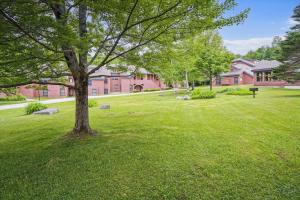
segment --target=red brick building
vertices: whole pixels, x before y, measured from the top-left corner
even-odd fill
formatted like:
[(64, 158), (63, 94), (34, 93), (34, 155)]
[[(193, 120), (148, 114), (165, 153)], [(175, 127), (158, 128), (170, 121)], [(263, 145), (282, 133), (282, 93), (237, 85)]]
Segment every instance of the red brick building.
[(282, 64), (275, 60), (263, 60), (259, 61), (257, 60), (235, 59), (231, 65), (230, 72), (223, 73), (214, 79), (213, 85), (224, 85), (222, 86), (230, 85), (235, 85), (252, 84), (256, 86), (278, 86), (283, 87), (300, 86), (300, 81), (293, 84), (290, 84), (285, 81), (279, 80), (275, 78), (272, 74), (272, 70), (280, 66)]
[(249, 84), (253, 84), (253, 79), (254, 74), (253, 74), (252, 70), (255, 66), (256, 65), (252, 62), (244, 59), (237, 59), (233, 61), (231, 65), (230, 72), (223, 73), (221, 74), (215, 79), (213, 84), (216, 85), (224, 85), (222, 86), (231, 85)]
[[(129, 67), (127, 72), (120, 72), (110, 69), (103, 67), (96, 71), (89, 80), (88, 85), (88, 90), (89, 96), (95, 96), (114, 93), (128, 93), (136, 91), (142, 91), (145, 89), (163, 89), (167, 86), (159, 78), (156, 74), (150, 72), (142, 68), (138, 69), (138, 76), (131, 75), (135, 69), (133, 66)], [(36, 90), (27, 86), (29, 85), (25, 86), (18, 87), (18, 92), (28, 98), (35, 98), (39, 96), (53, 98), (65, 97), (70, 96), (74, 96), (74, 90), (63, 86), (55, 85), (46, 85), (44, 90)], [(66, 77), (67, 81), (70, 85), (74, 84), (73, 77)]]
[(277, 61), (261, 61), (255, 64), (257, 65), (252, 70), (254, 73), (254, 79), (253, 84), (256, 86), (282, 86), (280, 87), (300, 86), (300, 81), (298, 81), (292, 84), (282, 80), (279, 80), (273, 76), (272, 75), (272, 70), (280, 65), (281, 64)]

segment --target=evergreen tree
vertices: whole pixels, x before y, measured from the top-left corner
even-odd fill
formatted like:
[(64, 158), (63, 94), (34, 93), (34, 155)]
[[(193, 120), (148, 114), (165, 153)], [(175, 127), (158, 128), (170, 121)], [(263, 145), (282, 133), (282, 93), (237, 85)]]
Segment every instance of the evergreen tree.
[(295, 82), (296, 80), (300, 80), (300, 5), (299, 5), (294, 9), (294, 13), (292, 17), (292, 18), (296, 23), (296, 25), (292, 27), (286, 36), (286, 39), (280, 43), (280, 46), (282, 50), (282, 61), (284, 64), (279, 67), (279, 68), (275, 70), (275, 75), (279, 78), (283, 80), (285, 80), (289, 82)]

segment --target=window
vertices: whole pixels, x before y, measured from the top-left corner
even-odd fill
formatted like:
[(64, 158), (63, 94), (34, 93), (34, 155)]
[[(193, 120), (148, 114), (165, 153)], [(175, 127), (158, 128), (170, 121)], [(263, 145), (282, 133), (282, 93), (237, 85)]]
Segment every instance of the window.
[(234, 77), (234, 83), (236, 86), (239, 82), (239, 77)]
[(60, 87), (60, 96), (65, 96), (65, 87)]
[(104, 90), (104, 94), (108, 94), (108, 89), (106, 87)]
[(92, 96), (97, 96), (97, 89), (92, 89)]
[(265, 72), (265, 81), (271, 81), (272, 80), (271, 73), (272, 72)]
[(257, 72), (256, 75), (256, 80), (257, 82), (261, 82), (262, 80), (262, 73), (261, 72)]
[(112, 73), (111, 76), (112, 76), (112, 80), (118, 80), (118, 77), (121, 75), (118, 73)]
[(104, 83), (105, 84), (109, 83), (108, 82), (108, 80), (105, 76)]
[(91, 86), (92, 84), (92, 80), (88, 80), (88, 85)]
[(69, 80), (70, 83), (73, 83), (73, 79), (71, 77)]
[(147, 76), (147, 80), (151, 80), (151, 74), (148, 74)]
[(221, 85), (221, 77), (219, 76), (217, 77), (216, 78), (216, 85)]
[(48, 95), (48, 90), (42, 90), (42, 96), (43, 96), (47, 97)]

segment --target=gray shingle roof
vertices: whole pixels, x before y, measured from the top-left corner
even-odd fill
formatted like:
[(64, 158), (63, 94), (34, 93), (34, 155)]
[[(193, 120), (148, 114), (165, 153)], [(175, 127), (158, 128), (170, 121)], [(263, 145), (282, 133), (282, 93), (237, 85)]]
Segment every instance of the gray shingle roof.
[(232, 76), (238, 76), (243, 73), (243, 70), (235, 70), (237, 71), (228, 72), (220, 74), (221, 77)]
[[(260, 60), (262, 61), (254, 60), (249, 60), (241, 59), (242, 58), (233, 60), (233, 62), (232, 66), (238, 70), (236, 70), (229, 72), (220, 74), (220, 76), (226, 77), (227, 76), (237, 76), (243, 73), (246, 73), (252, 76), (254, 71), (261, 71), (270, 70), (275, 68), (281, 65), (282, 63), (278, 61), (274, 60), (268, 61), (270, 60)], [(245, 67), (243, 64), (236, 64), (234, 63), (238, 61), (242, 61), (241, 62), (245, 63)]]
[(256, 61), (254, 62), (255, 66), (252, 70), (253, 71), (260, 71), (269, 70), (279, 67), (282, 63), (278, 61), (274, 60), (268, 61), (270, 60), (262, 60), (260, 61)]
[(254, 66), (254, 64), (252, 60), (250, 60), (252, 61), (241, 58), (237, 58), (239, 59), (235, 59), (232, 61), (233, 63), (239, 61), (243, 62), (251, 66)]
[[(113, 73), (119, 73), (121, 77), (122, 76), (130, 76), (134, 71), (135, 73), (136, 67), (131, 65), (132, 66), (127, 66), (128, 70), (126, 71), (122, 70), (116, 66), (113, 65), (108, 67), (106, 66), (104, 66), (102, 67), (93, 74), (91, 75), (94, 76), (112, 76)], [(138, 73), (143, 74), (154, 74), (150, 72), (143, 68), (138, 68), (137, 71)], [(89, 71), (96, 67), (95, 65), (91, 65), (89, 68)], [(115, 68), (116, 68), (116, 70), (112, 69)]]

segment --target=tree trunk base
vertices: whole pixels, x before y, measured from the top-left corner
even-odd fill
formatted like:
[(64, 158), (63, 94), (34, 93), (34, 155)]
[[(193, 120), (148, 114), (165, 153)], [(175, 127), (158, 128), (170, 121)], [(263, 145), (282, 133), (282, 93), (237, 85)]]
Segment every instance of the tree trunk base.
[(72, 137), (83, 139), (84, 138), (92, 136), (92, 137), (97, 136), (97, 131), (93, 130), (94, 129), (89, 128), (86, 130), (84, 130), (75, 128), (71, 131), (70, 131), (69, 135)]

